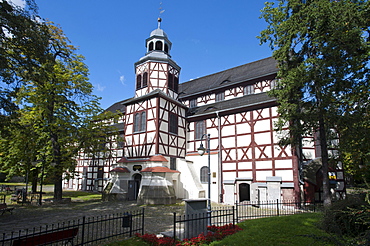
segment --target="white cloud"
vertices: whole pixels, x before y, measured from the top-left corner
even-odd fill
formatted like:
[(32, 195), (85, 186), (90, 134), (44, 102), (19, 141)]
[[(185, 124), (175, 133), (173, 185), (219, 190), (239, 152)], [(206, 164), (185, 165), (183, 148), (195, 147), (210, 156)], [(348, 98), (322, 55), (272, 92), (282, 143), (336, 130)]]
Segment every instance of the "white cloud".
[(119, 79), (123, 86), (124, 84), (125, 86), (125, 76), (123, 75), (122, 74), (119, 78)]
[(105, 90), (106, 87), (104, 86), (99, 85), (101, 84), (97, 84), (94, 86), (96, 90), (101, 92)]

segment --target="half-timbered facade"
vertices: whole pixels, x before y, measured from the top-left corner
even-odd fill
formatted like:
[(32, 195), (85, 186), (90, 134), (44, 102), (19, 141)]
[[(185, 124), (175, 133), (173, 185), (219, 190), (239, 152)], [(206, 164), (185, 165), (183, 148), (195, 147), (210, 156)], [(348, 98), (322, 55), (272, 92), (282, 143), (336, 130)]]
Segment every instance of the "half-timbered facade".
[[(303, 157), (299, 163), (295, 150), (277, 145), (279, 137), (274, 130), (274, 124), (278, 117), (276, 100), (266, 93), (275, 86), (275, 80), (278, 69), (274, 58), (267, 58), (179, 84), (180, 68), (171, 58), (170, 53), (172, 46), (166, 33), (161, 29), (159, 20), (158, 26), (146, 41), (146, 54), (135, 65), (136, 76), (134, 97), (115, 104), (106, 110), (123, 112), (122, 121), (118, 123), (124, 141), (118, 142), (113, 140), (109, 147), (115, 150), (113, 154), (93, 159), (80, 157), (77, 169), (81, 177), (65, 184), (70, 188), (90, 190), (101, 190), (105, 189), (119, 199), (136, 200), (140, 203), (171, 203), (178, 199), (207, 197), (207, 187), (209, 181), (211, 186), (211, 199), (218, 202), (233, 203), (237, 201), (250, 201), (280, 199), (298, 199), (304, 195), (305, 184), (301, 173), (303, 162), (319, 158), (320, 154), (313, 141), (307, 141), (302, 149)], [(201, 156), (196, 152), (201, 143), (206, 144), (208, 135), (210, 146), (205, 146), (210, 149), (210, 182), (208, 178), (208, 160), (206, 156)], [(345, 190), (342, 184), (333, 189)]]

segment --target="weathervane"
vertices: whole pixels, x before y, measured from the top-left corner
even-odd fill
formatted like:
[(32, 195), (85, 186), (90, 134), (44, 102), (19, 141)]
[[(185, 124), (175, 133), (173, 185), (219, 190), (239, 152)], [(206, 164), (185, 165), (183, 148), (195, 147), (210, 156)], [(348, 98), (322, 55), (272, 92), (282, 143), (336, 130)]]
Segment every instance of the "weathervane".
[(165, 12), (165, 11), (162, 7), (162, 2), (160, 2), (159, 12), (158, 21), (158, 29), (160, 29), (160, 24), (162, 20), (161, 18), (161, 14)]

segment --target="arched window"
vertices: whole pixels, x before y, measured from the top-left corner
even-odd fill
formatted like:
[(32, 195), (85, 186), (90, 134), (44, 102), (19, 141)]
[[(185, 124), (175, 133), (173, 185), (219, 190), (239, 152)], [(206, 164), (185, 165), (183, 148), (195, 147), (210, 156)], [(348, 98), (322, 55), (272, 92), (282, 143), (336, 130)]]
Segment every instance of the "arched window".
[(153, 49), (153, 42), (150, 42), (149, 45), (149, 51), (152, 51)]
[(147, 87), (148, 81), (148, 73), (146, 72), (144, 72), (143, 76), (143, 80), (142, 87)]
[(162, 51), (162, 49), (163, 45), (161, 41), (157, 41), (155, 45), (155, 50), (158, 50)]
[(165, 43), (164, 50), (167, 54), (169, 50), (168, 45), (169, 44)]
[(209, 170), (207, 166), (203, 166), (200, 170), (200, 179), (201, 183), (208, 183), (208, 174)]
[(141, 89), (142, 82), (142, 78), (141, 75), (137, 75), (136, 80), (136, 87), (137, 91), (139, 89)]

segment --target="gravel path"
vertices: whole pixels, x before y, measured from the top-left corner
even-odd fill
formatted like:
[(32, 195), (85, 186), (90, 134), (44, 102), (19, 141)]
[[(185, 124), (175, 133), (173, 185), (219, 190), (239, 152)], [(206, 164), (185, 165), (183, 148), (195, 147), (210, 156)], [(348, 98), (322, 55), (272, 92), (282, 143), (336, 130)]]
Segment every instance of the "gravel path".
[(184, 203), (181, 203), (173, 205), (149, 205), (137, 206), (135, 202), (131, 201), (113, 202), (103, 202), (99, 201), (91, 202), (78, 202), (72, 201), (71, 203), (61, 204), (45, 204), (42, 206), (30, 206), (32, 205), (23, 206), (16, 204), (8, 204), (9, 207), (15, 207), (13, 214), (7, 213), (0, 216), (0, 233), (10, 233), (11, 231), (15, 231), (29, 229), (43, 225), (64, 222), (75, 219), (81, 219), (83, 216), (90, 217), (113, 214), (129, 211), (141, 210), (143, 207), (145, 210), (145, 222), (144, 227), (145, 233), (159, 233), (167, 230), (171, 230), (173, 222), (173, 213), (184, 214)]

